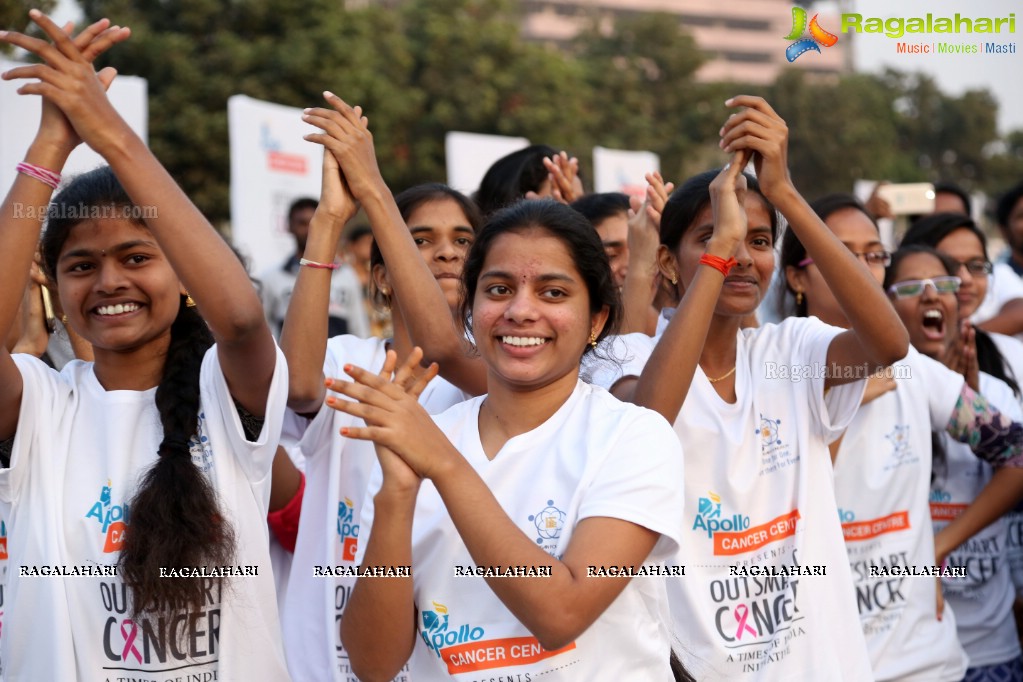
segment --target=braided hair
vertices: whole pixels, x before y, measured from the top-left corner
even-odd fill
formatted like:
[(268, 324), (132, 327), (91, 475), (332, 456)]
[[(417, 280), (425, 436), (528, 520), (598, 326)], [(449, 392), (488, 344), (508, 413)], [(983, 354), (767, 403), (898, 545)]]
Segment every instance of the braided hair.
[[(208, 588), (204, 578), (160, 579), (160, 567), (225, 565), (231, 563), (235, 548), (234, 531), (221, 513), (212, 484), (193, 463), (189, 443), (197, 433), (200, 404), (200, 368), (206, 352), (213, 344), (212, 334), (195, 308), (187, 306), (183, 295), (169, 334), (171, 338), (155, 400), (163, 431), (157, 461), (143, 474), (130, 504), (131, 518), (117, 563), (119, 575), (132, 592), (132, 617), (181, 610), (196, 612), (202, 608)], [(140, 215), (110, 168), (102, 167), (74, 178), (53, 200), (41, 246), (43, 266), (50, 278), (56, 281), (58, 257), (72, 228), (82, 221), (80, 208), (97, 206), (127, 209), (109, 215)], [(145, 226), (140, 218), (136, 223)]]

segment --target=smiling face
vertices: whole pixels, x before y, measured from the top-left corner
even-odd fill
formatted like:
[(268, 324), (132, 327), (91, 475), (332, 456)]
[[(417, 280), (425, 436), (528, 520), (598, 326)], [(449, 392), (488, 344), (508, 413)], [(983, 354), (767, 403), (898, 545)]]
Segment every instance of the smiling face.
[[(745, 316), (755, 311), (770, 283), (775, 264), (771, 228), (770, 214), (762, 198), (750, 190), (746, 195), (744, 206), (748, 223), (746, 239), (741, 242), (735, 255), (737, 263), (725, 280), (715, 310), (716, 314), (731, 316)], [(662, 270), (669, 270), (663, 273), (669, 280), (673, 274), (670, 270), (677, 267), (679, 300), (701, 266), (699, 262), (713, 231), (713, 219), (712, 208), (709, 203), (698, 214), (682, 237), (679, 247), (673, 258), (674, 262), (665, 263), (662, 256)]]
[(132, 351), (152, 342), (169, 344), (170, 329), (180, 309), (181, 284), (149, 229), (127, 220), (105, 218), (84, 221), (71, 229), (60, 251), (55, 272), (61, 304), (72, 328), (94, 346), (98, 363), (103, 353)]
[[(947, 235), (936, 245), (936, 249), (963, 264), (973, 261), (986, 261), (983, 243), (970, 229), (957, 229)], [(955, 274), (962, 280), (958, 294), (959, 308), (959, 313), (964, 319), (970, 317), (983, 301), (988, 289), (988, 278), (986, 274), (978, 275), (971, 274), (965, 266), (961, 266)]]
[(515, 390), (527, 390), (545, 387), (556, 382), (576, 383), (579, 362), (592, 331), (599, 333), (607, 318), (607, 310), (591, 315), (589, 291), (565, 243), (542, 228), (535, 228), (506, 232), (495, 237), (485, 257), (472, 303), (472, 330), (477, 347), (488, 367), (492, 392), (494, 382)]
[[(912, 345), (923, 354), (939, 360), (957, 335), (959, 317), (956, 293), (939, 293), (931, 286), (926, 286), (920, 296), (898, 299), (889, 293), (895, 309), (909, 333)], [(932, 279), (949, 275), (942, 262), (930, 253), (908, 254), (899, 264), (893, 280), (896, 284), (910, 280)]]

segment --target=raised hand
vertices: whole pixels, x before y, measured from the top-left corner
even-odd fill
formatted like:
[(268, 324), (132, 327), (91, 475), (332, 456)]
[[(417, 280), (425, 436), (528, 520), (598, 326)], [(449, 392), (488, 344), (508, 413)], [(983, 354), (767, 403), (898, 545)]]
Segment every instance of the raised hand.
[(740, 95), (725, 101), (728, 107), (744, 107), (741, 111), (731, 115), (720, 130), (721, 140), (719, 144), (728, 153), (745, 150), (751, 152), (757, 177), (764, 195), (773, 202), (778, 193), (792, 185), (787, 162), (788, 129), (784, 121), (763, 98), (745, 95)]
[(562, 151), (558, 154), (543, 160), (544, 165), (547, 170), (551, 191), (551, 198), (562, 203), (569, 204), (582, 196), (581, 185), (578, 181), (578, 171), (579, 163), (576, 157), (568, 157), (567, 152)]
[(305, 108), (302, 119), (324, 132), (304, 135), (305, 140), (321, 144), (332, 152), (338, 163), (352, 193), (357, 200), (361, 201), (370, 193), (386, 187), (379, 170), (374, 147), (373, 136), (368, 127), (368, 118), (363, 115), (361, 107), (352, 107), (331, 92), (324, 92), (324, 98), (332, 108)]
[(723, 253), (730, 257), (734, 254), (738, 244), (745, 239), (747, 230), (747, 219), (744, 203), (747, 189), (745, 177), (742, 172), (749, 158), (750, 151), (744, 150), (734, 152), (731, 162), (724, 167), (710, 184), (710, 193), (714, 228), (707, 248), (708, 253), (724, 257)]
[(424, 370), (419, 364), (424, 356), (417, 346), (396, 372), (397, 357), (393, 351), (388, 351), (383, 369), (377, 374), (347, 364), (344, 371), (355, 381), (349, 382), (338, 379), (326, 379), (327, 388), (350, 399), (341, 400), (332, 396), (325, 400), (330, 407), (361, 419), (366, 423), (366, 427), (346, 427), (341, 430), (341, 435), (351, 438), (374, 441), (385, 476), (385, 484), (389, 475), (392, 484), (404, 488), (416, 487), (421, 478), (429, 477), (438, 463), (436, 456), (451, 445), (418, 401), (419, 397), (428, 384), (437, 375), (438, 367), (435, 362)]
[[(103, 19), (92, 24), (75, 37), (70, 36), (74, 26), (68, 24), (61, 30), (47, 17), (35, 9), (29, 12), (31, 19), (52, 39), (52, 43), (15, 32), (0, 32), (0, 40), (22, 48), (42, 58), (45, 63), (13, 68), (2, 75), (4, 80), (36, 78), (38, 82), (25, 84), (18, 89), (18, 94), (37, 94), (43, 96), (42, 116), (37, 141), (70, 153), (85, 137), (102, 129), (102, 120), (97, 120), (97, 111), (89, 111), (90, 107), (113, 110), (104, 94), (116, 76), (116, 70), (111, 67), (104, 68), (97, 74), (91, 65), (96, 58), (114, 45), (130, 37), (130, 29), (111, 25), (108, 19)], [(80, 127), (89, 132), (84, 134)]]
[(660, 173), (656, 171), (645, 174), (645, 178), (648, 184), (646, 190), (646, 201), (656, 226), (660, 228), (660, 220), (665, 206), (671, 193), (675, 187), (674, 183), (669, 182), (665, 183)]
[[(324, 147), (320, 200), (316, 211), (322, 211), (342, 225), (346, 224), (358, 212), (358, 204), (341, 170), (336, 158), (330, 150)], [(314, 227), (311, 223), (310, 228)]]
[(957, 338), (950, 343), (942, 362), (952, 370), (963, 375), (967, 384), (976, 392), (980, 392), (979, 379), (979, 366), (977, 356), (975, 337), (975, 330), (968, 321), (963, 320)]

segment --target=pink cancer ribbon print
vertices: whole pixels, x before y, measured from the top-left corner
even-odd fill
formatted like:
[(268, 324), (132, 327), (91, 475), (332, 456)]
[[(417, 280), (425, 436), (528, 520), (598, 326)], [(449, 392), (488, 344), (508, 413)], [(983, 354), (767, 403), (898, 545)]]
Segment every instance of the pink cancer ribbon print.
[[(125, 645), (122, 654), (122, 660), (126, 662), (129, 652), (133, 655), (139, 663), (142, 663), (142, 658), (140, 653), (134, 642), (137, 636), (138, 625), (129, 619), (125, 619), (120, 626), (121, 635), (125, 638)], [(131, 625), (130, 630), (126, 630), (125, 625)]]
[(736, 634), (736, 639), (740, 641), (745, 631), (755, 637), (758, 636), (756, 632), (751, 626), (747, 624), (748, 614), (748, 606), (741, 604), (735, 608), (733, 615), (738, 622), (738, 626)]

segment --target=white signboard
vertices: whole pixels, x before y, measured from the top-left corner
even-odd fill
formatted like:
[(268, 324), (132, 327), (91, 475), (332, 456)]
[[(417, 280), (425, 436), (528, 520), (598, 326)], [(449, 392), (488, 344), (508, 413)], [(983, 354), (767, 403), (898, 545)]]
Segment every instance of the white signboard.
[(659, 156), (651, 152), (617, 150), (596, 146), (593, 151), (594, 173), (594, 191), (598, 193), (611, 192), (622, 192), (631, 196), (643, 197), (646, 189), (645, 173), (660, 171)]
[[(16, 90), (31, 80), (15, 80), (11, 81), (0, 81), (0, 186), (4, 195), (14, 182), (17, 164), (22, 161), (38, 129), (42, 101), (39, 96), (19, 95)], [(109, 97), (114, 107), (132, 128), (143, 140), (147, 140), (147, 128), (148, 112), (146, 79), (118, 74), (109, 91)], [(66, 176), (84, 172), (105, 164), (104, 159), (85, 145), (80, 145), (70, 156), (62, 172)], [(12, 61), (0, 60), (0, 73), (24, 64)]]
[(447, 184), (457, 190), (470, 195), (478, 189), (480, 182), (489, 168), (494, 162), (511, 153), (529, 146), (529, 140), (525, 138), (460, 132), (448, 132), (445, 141)]
[(294, 200), (301, 197), (319, 198), (321, 181), (323, 147), (303, 140), (304, 135), (319, 130), (301, 121), (302, 109), (258, 100), (237, 94), (228, 99), (228, 114), (231, 168), (230, 196), (232, 239), (236, 246), (251, 259), (251, 270), (255, 276), (281, 263), (295, 250), (294, 240), (287, 231), (287, 209)]

